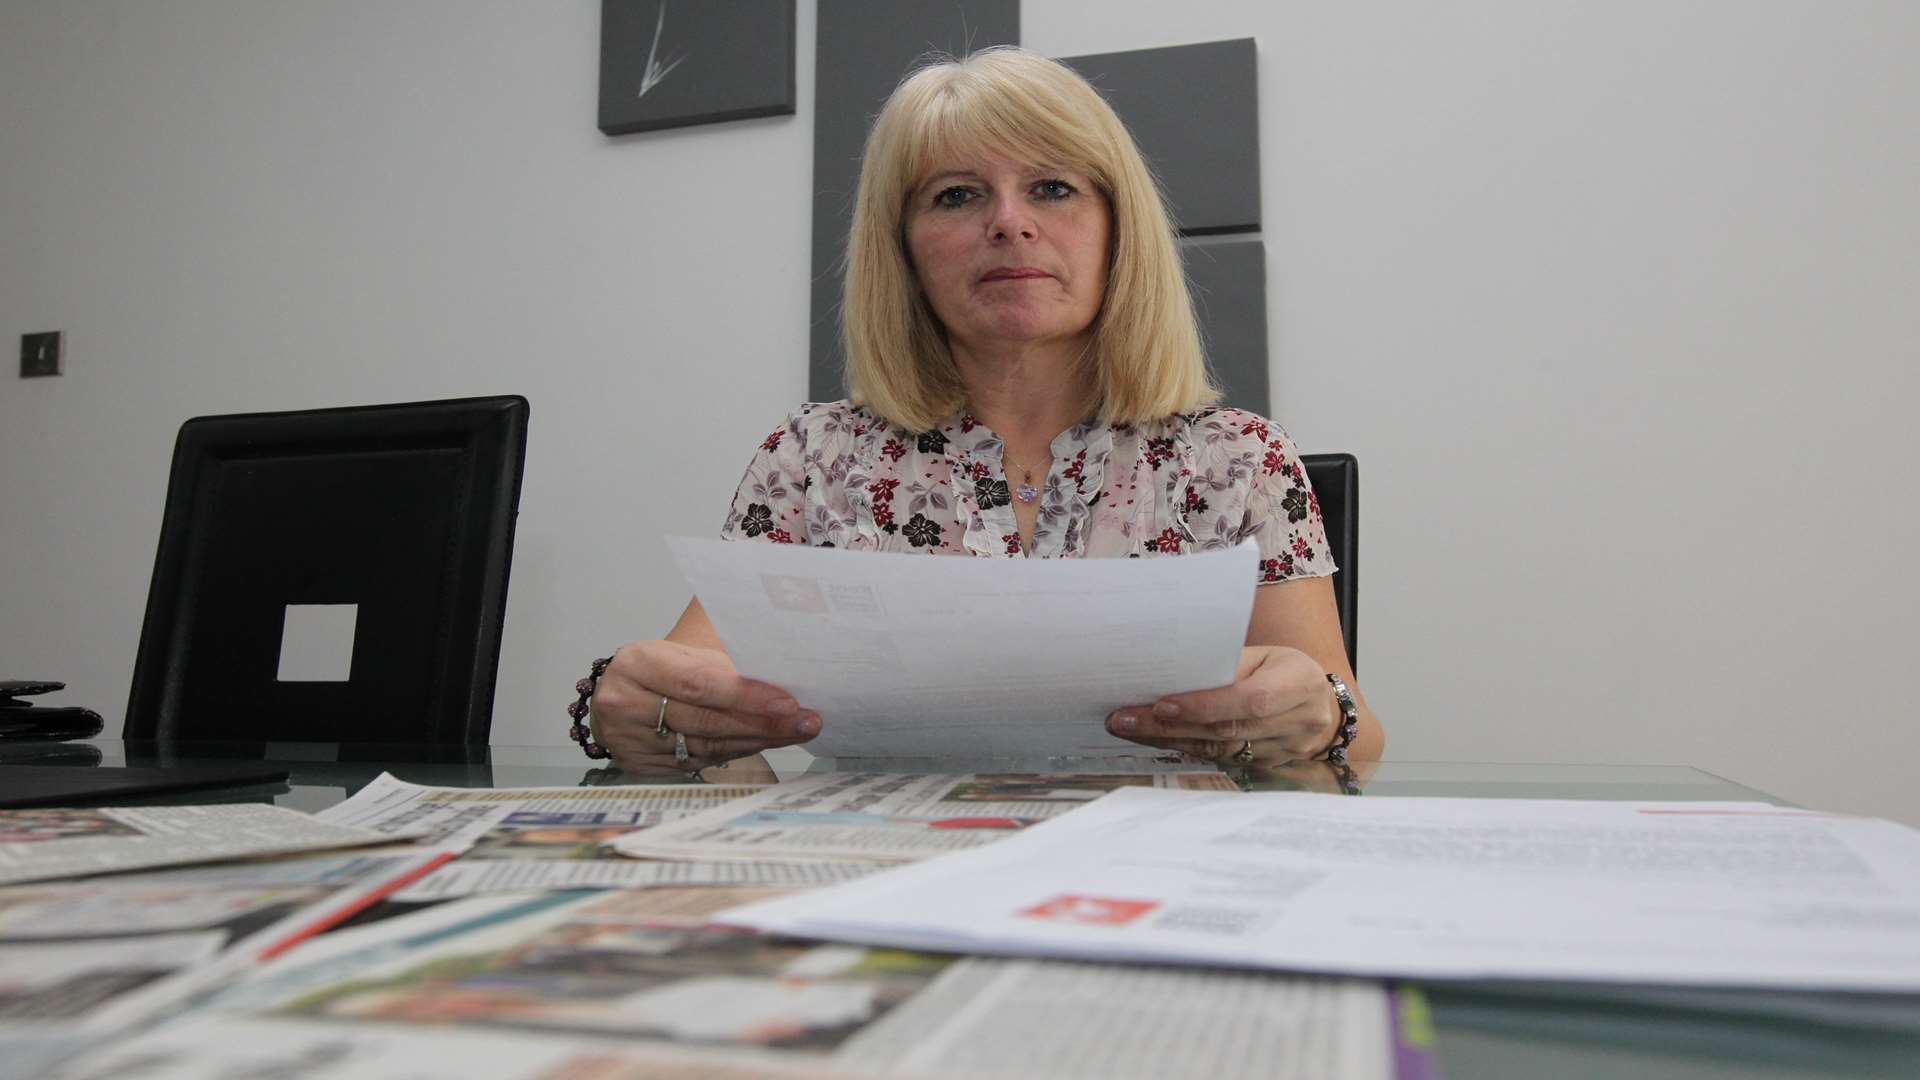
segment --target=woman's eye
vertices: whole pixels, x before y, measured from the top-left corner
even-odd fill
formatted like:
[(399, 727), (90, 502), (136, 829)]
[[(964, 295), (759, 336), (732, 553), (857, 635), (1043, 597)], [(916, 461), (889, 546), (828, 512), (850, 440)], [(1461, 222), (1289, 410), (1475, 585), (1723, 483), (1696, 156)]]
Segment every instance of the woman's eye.
[(945, 208), (957, 208), (964, 205), (972, 196), (972, 192), (963, 187), (956, 186), (944, 189), (937, 193), (934, 199), (935, 206)]
[(1055, 179), (1043, 181), (1034, 188), (1043, 198), (1050, 200), (1057, 200), (1064, 199), (1074, 194), (1076, 190), (1071, 184), (1062, 180)]

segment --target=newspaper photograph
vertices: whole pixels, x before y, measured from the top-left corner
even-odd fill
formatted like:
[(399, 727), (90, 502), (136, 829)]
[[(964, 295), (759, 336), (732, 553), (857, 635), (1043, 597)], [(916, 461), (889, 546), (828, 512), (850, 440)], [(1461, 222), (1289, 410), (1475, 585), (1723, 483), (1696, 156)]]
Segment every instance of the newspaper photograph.
[(638, 858), (697, 860), (863, 860), (886, 863), (917, 860), (947, 852), (975, 848), (1057, 816), (1123, 787), (1162, 788), (1196, 791), (1239, 792), (1232, 780), (1220, 772), (1043, 774), (1037, 773), (867, 773), (813, 775), (760, 790), (756, 795), (616, 840), (612, 846), (621, 854)]
[(264, 804), (225, 804), (221, 805), (107, 808), (55, 808), (0, 811), (0, 885), (134, 871), (168, 866), (200, 864), (247, 857), (369, 846), (392, 842), (389, 835), (328, 821), (295, 811)]
[(631, 888), (674, 885), (748, 885), (811, 886), (846, 881), (870, 871), (871, 866), (855, 861), (802, 867), (776, 862), (700, 865), (640, 862), (620, 854), (611, 845), (621, 837), (686, 818), (765, 790), (764, 786), (687, 784), (499, 789), (435, 788), (409, 784), (385, 773), (351, 799), (319, 814), (324, 820), (377, 832), (419, 836), (417, 843), (457, 853), (457, 857), (391, 897), (398, 902), (425, 902), (492, 893), (589, 888)]
[[(390, 921), (384, 945), (279, 972), (270, 967), (228, 995), (237, 1005), (211, 1009), (70, 1065), (59, 1077), (106, 1077), (137, 1068), (143, 1077), (230, 1075), (298, 1065), (302, 1076), (427, 1077), (474, 1076), (473, 1045), (498, 1047), (479, 1068), (488, 1076), (1162, 1077), (1167, 1075), (1388, 1077), (1396, 1075), (1392, 1003), (1380, 984), (1266, 974), (1026, 960), (990, 960), (775, 939), (698, 925), (712, 904), (687, 894), (674, 899), (639, 890), (530, 898), (452, 927), (438, 921), (409, 940), (394, 937), (408, 916)], [(1204, 1027), (1208, 1039), (1180, 1038)]]
[(168, 1012), (281, 949), (347, 917), (425, 869), (435, 857), (430, 853), (355, 853), (214, 866), (193, 869), (0, 888), (0, 1076), (31, 1074), (24, 1063), (85, 1049), (90, 1041)]

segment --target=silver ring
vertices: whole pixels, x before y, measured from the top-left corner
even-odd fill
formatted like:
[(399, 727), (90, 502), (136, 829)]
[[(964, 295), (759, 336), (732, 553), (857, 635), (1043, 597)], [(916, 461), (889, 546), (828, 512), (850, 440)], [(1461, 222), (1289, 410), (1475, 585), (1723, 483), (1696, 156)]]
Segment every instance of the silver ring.
[(1238, 762), (1245, 763), (1253, 761), (1255, 756), (1251, 748), (1251, 740), (1243, 742), (1243, 747), (1231, 755), (1231, 760)]
[(657, 722), (655, 732), (658, 737), (664, 738), (672, 733), (667, 725), (666, 713), (670, 700), (667, 696), (662, 694), (657, 716)]
[(674, 759), (676, 764), (683, 764), (687, 762), (690, 756), (688, 752), (686, 737), (684, 733), (675, 733), (674, 750)]

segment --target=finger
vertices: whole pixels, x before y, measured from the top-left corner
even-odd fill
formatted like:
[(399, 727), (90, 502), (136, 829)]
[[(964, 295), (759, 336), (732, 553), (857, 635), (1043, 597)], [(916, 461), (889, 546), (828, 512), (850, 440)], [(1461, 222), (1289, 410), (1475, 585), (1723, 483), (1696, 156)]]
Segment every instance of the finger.
[(649, 641), (634, 646), (635, 660), (646, 666), (651, 676), (646, 683), (649, 688), (672, 699), (723, 712), (750, 714), (778, 720), (792, 720), (803, 711), (792, 696), (776, 686), (741, 676), (712, 651), (693, 649), (673, 642)]
[(755, 754), (768, 747), (765, 742), (755, 739), (701, 739), (689, 737), (687, 743), (688, 757), (711, 764), (715, 764)]
[(637, 773), (684, 773), (721, 765), (756, 754), (756, 748), (750, 744), (736, 742), (725, 744), (717, 743), (704, 753), (694, 753), (691, 744), (686, 759), (678, 759), (670, 753), (613, 754), (613, 760), (622, 770)]
[(1205, 739), (1169, 738), (1139, 739), (1145, 745), (1214, 762), (1224, 761), (1241, 748), (1244, 743)]
[[(768, 747), (764, 740), (752, 738), (733, 738), (707, 739), (688, 737), (685, 741), (687, 759), (713, 764), (755, 754)], [(640, 744), (633, 746), (623, 746), (624, 754), (616, 753), (630, 760), (644, 762), (650, 765), (675, 764), (679, 761), (674, 752), (675, 741), (642, 740)]]
[(1319, 683), (1301, 679), (1300, 674), (1281, 665), (1269, 666), (1256, 662), (1231, 686), (1167, 696), (1155, 702), (1141, 729), (1156, 734), (1175, 737), (1253, 740), (1310, 736), (1322, 724), (1318, 702)]
[[(776, 720), (749, 714), (727, 712), (699, 707), (670, 699), (664, 715), (668, 732), (706, 739), (744, 739), (753, 741), (758, 748), (789, 745), (806, 742), (818, 734), (821, 722), (818, 714), (804, 710), (794, 720)], [(648, 735), (655, 734), (650, 726)]]
[(1271, 737), (1272, 733), (1261, 729), (1259, 724), (1250, 717), (1237, 717), (1223, 723), (1209, 723), (1187, 717), (1182, 713), (1170, 717), (1156, 711), (1157, 707), (1132, 707), (1115, 712), (1108, 717), (1107, 726), (1110, 733), (1125, 739), (1152, 744), (1157, 740), (1179, 739), (1230, 742), (1237, 747), (1241, 741)]
[(784, 690), (739, 675), (712, 654), (666, 641), (642, 642), (621, 651), (624, 659), (630, 655), (619, 690), (597, 694), (595, 704), (615, 714), (658, 715), (661, 697), (667, 698), (666, 720), (669, 730), (711, 737), (756, 737), (768, 740), (767, 745), (787, 745), (811, 738), (819, 729), (819, 714), (803, 708)]

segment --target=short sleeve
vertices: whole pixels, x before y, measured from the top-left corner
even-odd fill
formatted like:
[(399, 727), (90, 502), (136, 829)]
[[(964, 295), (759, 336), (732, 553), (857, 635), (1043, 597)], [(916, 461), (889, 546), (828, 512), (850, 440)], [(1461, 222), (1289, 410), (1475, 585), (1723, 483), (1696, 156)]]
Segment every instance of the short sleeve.
[(795, 413), (763, 440), (743, 475), (719, 534), (725, 540), (746, 539), (772, 543), (807, 544), (805, 442), (799, 414)]
[(1338, 570), (1331, 553), (1318, 499), (1312, 489), (1296, 446), (1283, 430), (1269, 422), (1248, 500), (1243, 534), (1255, 538), (1260, 550), (1259, 583), (1266, 584), (1293, 579), (1329, 576)]

